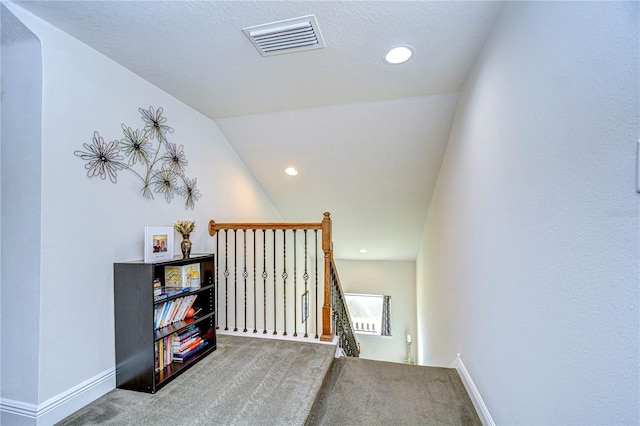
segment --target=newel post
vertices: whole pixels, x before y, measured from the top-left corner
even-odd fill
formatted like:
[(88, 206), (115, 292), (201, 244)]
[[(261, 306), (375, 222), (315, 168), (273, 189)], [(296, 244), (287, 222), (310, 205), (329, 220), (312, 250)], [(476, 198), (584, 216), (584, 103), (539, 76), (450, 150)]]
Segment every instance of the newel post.
[(319, 339), (322, 341), (332, 341), (333, 339), (332, 323), (331, 292), (331, 269), (332, 249), (331, 226), (330, 212), (325, 212), (322, 222), (322, 247), (324, 254), (324, 302), (322, 308), (322, 334)]

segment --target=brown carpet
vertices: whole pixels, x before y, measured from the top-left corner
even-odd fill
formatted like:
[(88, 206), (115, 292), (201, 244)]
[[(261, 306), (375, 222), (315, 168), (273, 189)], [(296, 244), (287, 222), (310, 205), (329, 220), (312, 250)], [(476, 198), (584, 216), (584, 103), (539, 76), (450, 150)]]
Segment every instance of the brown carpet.
[(481, 422), (458, 374), (455, 369), (428, 367), (341, 357), (334, 359), (306, 423), (308, 425), (466, 425), (482, 426)]

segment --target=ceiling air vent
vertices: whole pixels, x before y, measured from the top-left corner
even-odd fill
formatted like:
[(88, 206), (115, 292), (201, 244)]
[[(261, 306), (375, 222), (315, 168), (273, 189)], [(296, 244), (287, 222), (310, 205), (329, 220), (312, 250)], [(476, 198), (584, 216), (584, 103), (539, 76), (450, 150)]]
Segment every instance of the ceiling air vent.
[(268, 56), (306, 50), (317, 49), (326, 47), (314, 15), (309, 15), (300, 17), (252, 27), (243, 28), (243, 32), (248, 36), (260, 53), (264, 56)]

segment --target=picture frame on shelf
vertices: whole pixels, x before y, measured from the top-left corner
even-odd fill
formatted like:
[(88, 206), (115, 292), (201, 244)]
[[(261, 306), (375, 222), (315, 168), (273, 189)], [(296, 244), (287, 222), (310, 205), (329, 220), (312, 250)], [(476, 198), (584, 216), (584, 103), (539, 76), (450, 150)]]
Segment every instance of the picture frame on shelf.
[(166, 260), (173, 260), (174, 236), (174, 230), (172, 226), (167, 227), (147, 226), (145, 228), (144, 251), (144, 262), (147, 263)]

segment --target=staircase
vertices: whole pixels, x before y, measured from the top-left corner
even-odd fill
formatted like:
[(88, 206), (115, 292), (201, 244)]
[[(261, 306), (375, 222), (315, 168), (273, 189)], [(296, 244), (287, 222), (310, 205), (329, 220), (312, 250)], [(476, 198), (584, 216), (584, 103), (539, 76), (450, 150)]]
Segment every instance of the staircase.
[(426, 367), (353, 358), (343, 357), (334, 359), (307, 419), (305, 425), (469, 425), (478, 426), (482, 424), (456, 370), (448, 368)]

